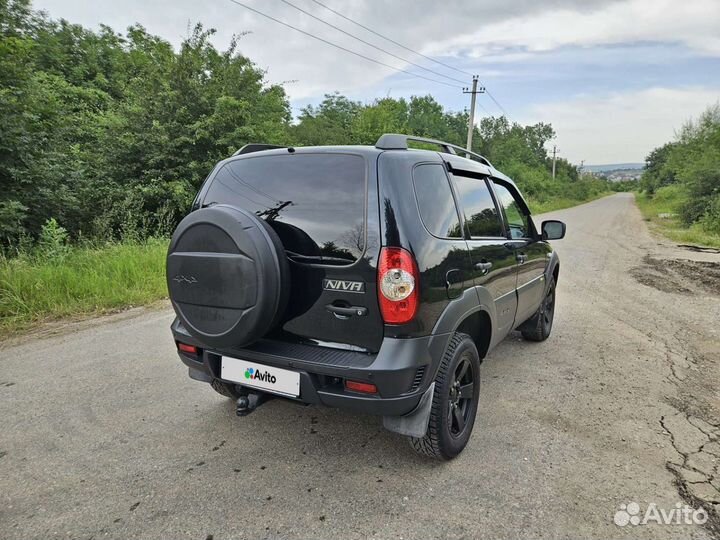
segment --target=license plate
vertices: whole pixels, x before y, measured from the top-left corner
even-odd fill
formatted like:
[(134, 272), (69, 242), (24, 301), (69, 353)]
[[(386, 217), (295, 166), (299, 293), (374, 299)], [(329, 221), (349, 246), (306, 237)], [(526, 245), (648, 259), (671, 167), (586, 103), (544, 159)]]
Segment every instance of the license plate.
[(264, 365), (257, 363), (225, 356), (221, 357), (221, 378), (230, 381), (246, 386), (293, 397), (299, 396), (300, 390), (300, 373)]

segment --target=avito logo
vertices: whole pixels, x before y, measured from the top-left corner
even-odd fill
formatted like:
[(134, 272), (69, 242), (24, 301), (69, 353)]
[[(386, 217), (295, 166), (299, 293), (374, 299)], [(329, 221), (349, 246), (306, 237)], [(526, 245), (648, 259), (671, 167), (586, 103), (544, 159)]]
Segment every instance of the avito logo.
[(244, 374), (245, 378), (248, 379), (256, 380), (273, 384), (276, 383), (276, 377), (268, 372), (263, 372), (259, 370), (252, 368), (247, 368)]

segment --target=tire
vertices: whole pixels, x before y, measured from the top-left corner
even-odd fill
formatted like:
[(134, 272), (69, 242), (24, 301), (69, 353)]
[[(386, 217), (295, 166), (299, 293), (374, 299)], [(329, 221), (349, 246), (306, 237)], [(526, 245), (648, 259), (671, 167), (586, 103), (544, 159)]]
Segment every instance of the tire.
[(173, 235), (167, 255), (166, 270), (169, 296), (176, 314), (189, 333), (204, 345), (216, 348), (248, 345), (262, 337), (279, 323), (285, 314), (290, 290), (290, 271), (286, 254), (276, 233), (266, 222), (247, 210), (227, 205), (216, 205), (191, 212), (180, 222)]
[[(418, 454), (440, 460), (449, 460), (457, 456), (465, 447), (471, 435), (478, 407), (480, 384), (480, 358), (474, 342), (467, 334), (455, 333), (448, 345), (438, 370), (428, 426), (426, 435), (421, 438), (410, 437), (410, 444)], [(458, 392), (458, 388), (465, 389)]]
[(238, 391), (236, 385), (232, 384), (225, 383), (218, 379), (213, 379), (210, 384), (211, 386), (217, 393), (229, 398), (236, 400), (240, 397), (241, 393), (242, 392)]
[(536, 313), (529, 319), (521, 325), (520, 330), (523, 338), (529, 341), (541, 342), (547, 339), (550, 335), (552, 329), (555, 309), (555, 299), (556, 283), (554, 277), (550, 283), (547, 291)]

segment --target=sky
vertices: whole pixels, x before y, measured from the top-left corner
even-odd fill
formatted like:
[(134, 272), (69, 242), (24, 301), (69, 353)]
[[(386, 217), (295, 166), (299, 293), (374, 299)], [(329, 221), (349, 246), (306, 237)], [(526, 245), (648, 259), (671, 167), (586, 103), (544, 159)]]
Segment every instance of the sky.
[[(265, 70), (267, 83), (284, 83), (296, 116), (304, 106), (319, 103), (325, 94), (337, 91), (363, 103), (387, 96), (396, 98), (432, 94), (446, 109), (460, 111), (469, 107), (469, 95), (462, 93), (475, 73), (500, 107), (486, 94), (479, 95), (475, 119), (506, 113), (511, 120), (522, 123), (548, 122), (555, 128), (559, 155), (577, 164), (641, 162), (652, 149), (672, 139), (681, 125), (720, 99), (720, 0), (448, 0), (441, 2), (430, 0), (319, 0), (323, 4), (439, 64), (385, 40), (338, 16), (313, 0), (235, 0), (335, 44), (408, 73), (371, 62), (274, 22), (229, 0), (93, 0), (36, 0), (33, 5), (51, 16), (96, 29), (101, 22), (121, 32), (136, 22), (177, 46), (197, 21), (217, 31), (212, 42), (224, 50), (234, 34), (240, 34), (239, 51)], [(296, 9), (294, 5), (392, 54), (387, 54), (333, 28)]]

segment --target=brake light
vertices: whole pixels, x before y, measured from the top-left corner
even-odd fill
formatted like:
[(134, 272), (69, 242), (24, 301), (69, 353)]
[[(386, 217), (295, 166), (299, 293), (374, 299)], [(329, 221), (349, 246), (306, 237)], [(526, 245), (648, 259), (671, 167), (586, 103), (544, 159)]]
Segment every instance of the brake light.
[(345, 380), (345, 388), (348, 390), (364, 393), (373, 394), (377, 394), (377, 388), (375, 384), (357, 381)]
[(198, 353), (198, 349), (196, 346), (178, 342), (177, 345), (179, 351), (184, 352), (190, 354), (197, 355)]
[(391, 247), (381, 249), (378, 268), (378, 294), (380, 309), (384, 322), (388, 324), (404, 324), (412, 320), (416, 314), (419, 302), (419, 272), (413, 256), (406, 249)]

